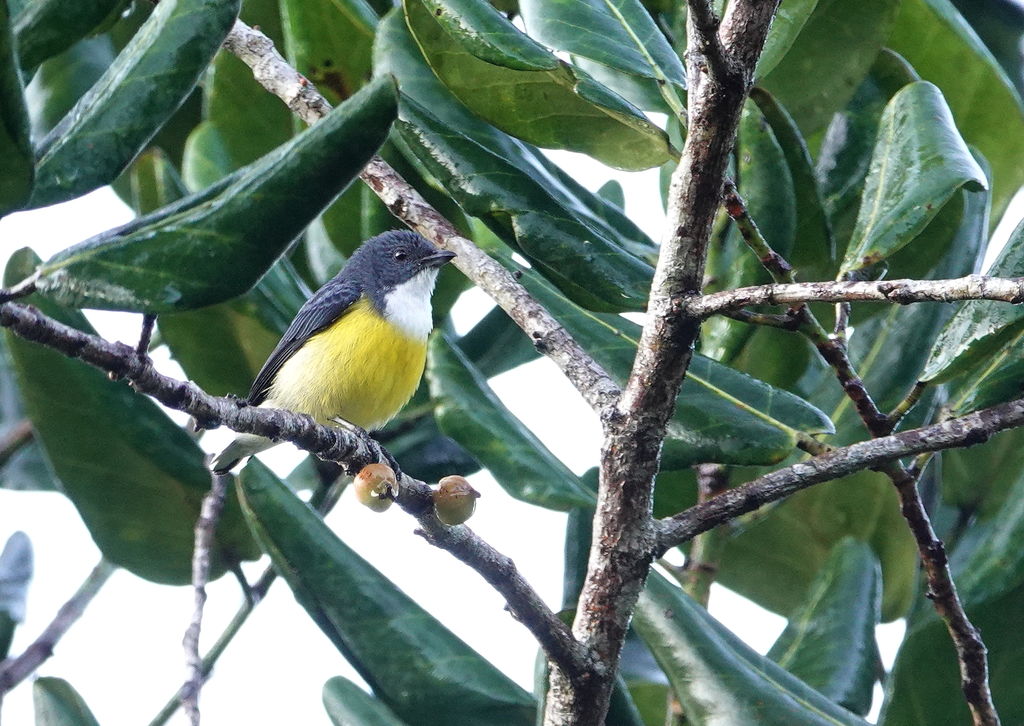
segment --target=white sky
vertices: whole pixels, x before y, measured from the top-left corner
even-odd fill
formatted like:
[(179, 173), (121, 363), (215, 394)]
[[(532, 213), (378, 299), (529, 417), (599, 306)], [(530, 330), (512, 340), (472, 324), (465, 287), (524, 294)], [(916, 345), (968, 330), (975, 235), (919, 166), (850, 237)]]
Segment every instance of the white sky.
[[(193, 608), (190, 588), (155, 585), (118, 571), (38, 673), (69, 679), (104, 726), (147, 724), (182, 681), (185, 667), (180, 639)], [(286, 585), (278, 581), (225, 654), (202, 696), (204, 723), (329, 724), (319, 698), (324, 681), (337, 674), (358, 680), (354, 672), (293, 599)], [(527, 690), (532, 690), (536, 646), (526, 630), (504, 612), (501, 598), (472, 571), (412, 534), (416, 522), (395, 508), (380, 516), (362, 507), (347, 492), (327, 521), (346, 542)], [(100, 557), (73, 507), (62, 495), (0, 491), (0, 543), (17, 529), (27, 532), (35, 549), (36, 565), (25, 622), (17, 632), (11, 654), (18, 654), (44, 627)], [(592, 413), (550, 362), (542, 358), (490, 381), (497, 394), (567, 466), (580, 474), (597, 462), (600, 429)], [(508, 497), (486, 473), (471, 478), (483, 497), (470, 526), (512, 559), (553, 609), (560, 604), (564, 515), (526, 505)], [(131, 215), (108, 188), (55, 208), (0, 219), (0, 259), (26, 244), (44, 256), (129, 219)], [(628, 181), (627, 213), (657, 241), (663, 219), (656, 170), (638, 174), (615, 173), (583, 156), (557, 151), (551, 155), (593, 190), (613, 176)], [(710, 611), (759, 652), (765, 652), (784, 627), (784, 620), (715, 585)], [(237, 585), (229, 576), (210, 585), (203, 644), (212, 643), (242, 601)], [(139, 315), (89, 313), (103, 335), (133, 343), (138, 337)], [(4, 723), (15, 726), (32, 723), (31, 688), (26, 684), (14, 690), (4, 702)], [(465, 332), (490, 306), (482, 291), (467, 294), (454, 312), (458, 331)], [(885, 662), (890, 665), (904, 628), (901, 622), (882, 627), (881, 643)], [(280, 473), (286, 473), (300, 457), (283, 445), (262, 458)], [(214, 451), (230, 433), (220, 431), (203, 444)], [(165, 356), (160, 367), (179, 376), (181, 371)], [(263, 564), (249, 567), (253, 580)], [(172, 724), (186, 724), (180, 711)]]

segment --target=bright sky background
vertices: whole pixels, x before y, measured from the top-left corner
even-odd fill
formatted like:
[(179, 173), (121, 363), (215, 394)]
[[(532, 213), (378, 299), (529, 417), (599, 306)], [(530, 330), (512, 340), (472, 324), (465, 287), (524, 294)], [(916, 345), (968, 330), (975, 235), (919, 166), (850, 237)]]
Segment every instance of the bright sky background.
[[(191, 589), (154, 585), (125, 572), (117, 572), (38, 674), (66, 678), (82, 695), (103, 726), (147, 724), (183, 681), (185, 663), (180, 640), (192, 611)], [(277, 582), (226, 653), (203, 693), (201, 706), (206, 724), (329, 724), (319, 698), (323, 683), (333, 675), (359, 678), (294, 600), (284, 582)], [(362, 508), (347, 491), (327, 521), (345, 541), (527, 690), (532, 690), (536, 646), (527, 631), (504, 612), (502, 599), (471, 570), (412, 534), (416, 521), (395, 508), (380, 516)], [(26, 622), (18, 629), (11, 654), (17, 654), (36, 637), (100, 558), (75, 509), (59, 494), (0, 491), (0, 543), (18, 528), (28, 533), (35, 550), (35, 577), (30, 590)], [(503, 401), (573, 470), (580, 474), (598, 461), (599, 427), (591, 411), (547, 359), (541, 359), (492, 379), (491, 384)], [(560, 606), (564, 515), (516, 502), (484, 472), (470, 479), (483, 496), (470, 526), (499, 550), (510, 556), (551, 607)], [(14, 215), (0, 221), (0, 261), (21, 246), (31, 246), (44, 256), (130, 219), (131, 213), (108, 188), (55, 208)], [(637, 174), (618, 173), (577, 154), (555, 151), (552, 156), (592, 190), (614, 176), (627, 184), (627, 213), (657, 241), (663, 219), (656, 170)], [(710, 611), (760, 653), (767, 650), (785, 625), (784, 620), (715, 585)], [(242, 600), (237, 584), (229, 576), (211, 584), (203, 633), (206, 646), (220, 633)], [(140, 315), (89, 313), (103, 335), (134, 344), (138, 336)], [(17, 726), (33, 723), (30, 686), (23, 684), (4, 701), (5, 723)], [(458, 332), (466, 331), (490, 306), (483, 292), (473, 291), (454, 310)], [(890, 666), (903, 631), (902, 621), (879, 628), (883, 661)], [(280, 473), (286, 473), (301, 457), (284, 445), (261, 457)], [(215, 451), (231, 433), (219, 430), (204, 438), (203, 447)], [(165, 356), (158, 361), (162, 371), (180, 376), (180, 369)], [(252, 580), (264, 567), (249, 566)], [(171, 723), (186, 724), (181, 712)]]

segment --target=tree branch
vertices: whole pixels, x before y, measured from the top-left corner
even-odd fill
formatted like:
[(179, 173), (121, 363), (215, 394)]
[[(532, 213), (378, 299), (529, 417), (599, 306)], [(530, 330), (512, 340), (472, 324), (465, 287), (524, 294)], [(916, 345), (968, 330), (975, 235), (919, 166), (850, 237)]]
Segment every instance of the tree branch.
[[(901, 510), (915, 539), (928, 581), (929, 594), (955, 645), (961, 674), (961, 686), (976, 726), (998, 726), (999, 720), (992, 701), (988, 680), (987, 650), (978, 632), (967, 618), (950, 573), (944, 546), (935, 534), (917, 488), (917, 473), (911, 473), (899, 461), (891, 460), (877, 466), (878, 470), (887, 475), (895, 486), (901, 503)], [(799, 331), (812, 341), (825, 361), (834, 369), (837, 378), (870, 434), (877, 439), (889, 435), (902, 417), (914, 405), (923, 390), (919, 384), (891, 415), (887, 416), (880, 411), (849, 358), (845, 342), (845, 324), (837, 319), (837, 335), (829, 335), (805, 302), (800, 302), (794, 311), (801, 321)], [(776, 281), (792, 282), (794, 278), (789, 264), (769, 246), (750, 217), (742, 200), (733, 187), (728, 189), (724, 200), (727, 210), (740, 227), (744, 239)]]
[[(52, 320), (31, 306), (7, 303), (0, 305), (0, 324), (22, 337), (88, 363), (129, 382), (135, 390), (152, 397), (166, 406), (192, 415), (204, 429), (223, 425), (237, 432), (256, 434), (277, 441), (287, 441), (322, 458), (339, 463), (349, 473), (375, 462), (386, 461), (390, 455), (366, 433), (319, 425), (306, 415), (275, 409), (248, 406), (239, 400), (210, 396), (192, 383), (174, 379), (159, 373), (148, 359), (139, 357), (132, 346), (107, 341)], [(574, 640), (567, 627), (543, 602), (510, 561), (465, 526), (447, 527), (438, 521), (432, 511), (431, 488), (425, 483), (403, 474), (397, 502), (407, 512), (414, 515), (429, 541), (472, 567), (505, 598), (513, 615), (535, 636), (549, 658), (571, 674), (590, 672), (592, 662), (586, 649)]]
[[(361, 174), (361, 179), (374, 191), (397, 218), (439, 246), (457, 254), (453, 263), (476, 285), (490, 295), (541, 351), (555, 362), (569, 380), (598, 414), (603, 415), (619, 399), (619, 387), (607, 373), (546, 309), (536, 301), (511, 273), (457, 231), (453, 224), (434, 208), (383, 159), (375, 155)], [(224, 48), (238, 57), (250, 67), (256, 80), (267, 90), (278, 97), (306, 123), (313, 124), (330, 111), (330, 105), (309, 81), (290, 65), (277, 51), (269, 37), (238, 20), (224, 42)]]
[(934, 280), (915, 280), (907, 279), (868, 281), (837, 281), (766, 285), (745, 287), (713, 293), (687, 301), (688, 314), (703, 318), (754, 305), (775, 305), (820, 302), (830, 303), (867, 301), (906, 304), (922, 302), (950, 302), (970, 300), (991, 300), (1017, 304), (1024, 302), (1024, 278), (1002, 278), (979, 275), (972, 275), (961, 278)]
[(205, 677), (202, 658), (199, 651), (199, 643), (204, 610), (207, 597), (206, 586), (209, 580), (211, 553), (216, 527), (219, 521), (231, 476), (227, 474), (211, 474), (211, 488), (203, 498), (199, 515), (196, 521), (192, 562), (192, 585), (194, 593), (194, 611), (183, 640), (186, 657), (186, 679), (182, 689), (182, 704), (193, 726), (200, 726), (199, 696)]
[(67, 602), (60, 608), (53, 620), (33, 642), (17, 657), (3, 662), (0, 666), (0, 698), (18, 684), (37, 670), (40, 665), (52, 656), (58, 642), (70, 628), (82, 615), (88, 605), (117, 568), (114, 564), (102, 559), (93, 569), (83, 583)]
[(688, 18), (688, 77), (690, 85), (688, 131), (681, 158), (670, 185), (667, 225), (649, 296), (647, 315), (632, 370), (617, 406), (605, 419), (598, 497), (588, 571), (577, 607), (573, 630), (578, 640), (590, 649), (606, 670), (582, 683), (571, 684), (557, 666), (551, 669), (544, 723), (596, 726), (604, 722), (615, 672), (628, 624), (651, 565), (655, 534), (651, 516), (654, 481), (667, 424), (692, 355), (702, 319), (688, 313), (686, 301), (700, 293), (712, 224), (719, 205), (723, 180), (743, 104), (777, 1), (735, 0), (717, 35), (706, 0), (691, 0)]
[(705, 503), (698, 504), (680, 513), (657, 522), (658, 538), (654, 556), (661, 556), (665, 551), (688, 541), (700, 533), (813, 485), (920, 453), (979, 444), (1000, 431), (1024, 425), (1024, 399), (1018, 399), (940, 423), (842, 447), (759, 477), (738, 487), (726, 490)]

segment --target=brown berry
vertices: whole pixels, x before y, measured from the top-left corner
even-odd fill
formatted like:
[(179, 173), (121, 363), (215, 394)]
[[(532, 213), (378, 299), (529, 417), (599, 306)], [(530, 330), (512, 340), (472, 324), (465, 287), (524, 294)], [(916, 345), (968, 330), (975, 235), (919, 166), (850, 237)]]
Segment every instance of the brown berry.
[(398, 491), (396, 478), (393, 470), (385, 464), (377, 463), (365, 466), (357, 475), (354, 480), (353, 485), (358, 501), (375, 512), (383, 512), (390, 507)]
[(432, 493), (436, 516), (442, 523), (452, 526), (461, 524), (468, 520), (475, 512), (476, 502), (480, 495), (463, 476), (448, 476), (441, 479), (437, 489)]

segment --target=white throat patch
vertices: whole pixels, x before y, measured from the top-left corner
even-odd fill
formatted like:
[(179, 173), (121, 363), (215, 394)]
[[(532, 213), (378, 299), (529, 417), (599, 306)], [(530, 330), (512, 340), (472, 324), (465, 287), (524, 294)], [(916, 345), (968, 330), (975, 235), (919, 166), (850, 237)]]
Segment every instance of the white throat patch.
[(412, 338), (424, 340), (428, 337), (432, 327), (431, 295), (438, 275), (438, 268), (428, 268), (418, 273), (409, 280), (399, 285), (384, 296), (384, 317), (404, 334)]

